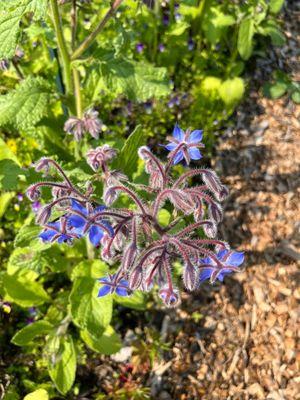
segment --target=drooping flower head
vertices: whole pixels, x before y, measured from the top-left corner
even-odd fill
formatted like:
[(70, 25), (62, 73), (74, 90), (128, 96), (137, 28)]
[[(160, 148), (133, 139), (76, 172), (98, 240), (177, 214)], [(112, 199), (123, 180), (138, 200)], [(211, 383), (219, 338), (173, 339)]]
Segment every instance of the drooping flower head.
[(173, 136), (168, 136), (169, 143), (164, 147), (171, 152), (168, 157), (174, 157), (173, 164), (177, 164), (184, 159), (185, 159), (187, 166), (190, 162), (190, 160), (198, 160), (202, 158), (202, 156), (198, 148), (204, 147), (203, 143), (201, 143), (203, 132), (202, 130), (193, 130), (195, 131), (186, 130), (185, 132), (176, 124), (173, 131)]
[(98, 112), (93, 109), (89, 109), (84, 113), (82, 118), (74, 117), (76, 116), (71, 116), (66, 122), (64, 126), (64, 130), (69, 134), (73, 134), (76, 141), (80, 141), (85, 133), (89, 133), (93, 138), (98, 139), (103, 125), (101, 120), (98, 117)]

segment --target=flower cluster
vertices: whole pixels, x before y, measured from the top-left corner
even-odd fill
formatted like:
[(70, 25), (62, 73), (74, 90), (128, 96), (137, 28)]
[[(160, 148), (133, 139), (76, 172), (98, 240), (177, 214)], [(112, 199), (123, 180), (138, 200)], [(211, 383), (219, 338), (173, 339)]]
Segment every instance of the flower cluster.
[[(159, 288), (159, 295), (166, 306), (175, 306), (180, 303), (179, 289), (175, 287), (172, 272), (172, 266), (175, 261), (181, 261), (183, 282), (186, 288), (191, 291), (197, 289), (202, 282), (208, 280), (212, 283), (223, 280), (226, 275), (239, 270), (244, 258), (243, 253), (232, 251), (227, 243), (216, 238), (218, 224), (222, 221), (223, 213), (220, 203), (227, 197), (228, 191), (213, 170), (203, 168), (187, 170), (178, 177), (173, 172), (173, 166), (182, 161), (188, 165), (191, 160), (198, 160), (202, 157), (199, 149), (205, 146), (201, 143), (202, 131), (181, 130), (176, 124), (173, 134), (165, 148), (170, 152), (166, 163), (161, 162), (145, 145), (138, 150), (139, 157), (144, 161), (145, 172), (149, 175), (148, 185), (139, 185), (129, 184), (126, 176), (119, 171), (109, 169), (109, 163), (117, 155), (116, 151), (107, 145), (90, 150), (87, 154), (87, 162), (96, 173), (101, 175), (104, 183), (103, 196), (103, 206), (94, 201), (92, 185), (88, 185), (86, 193), (79, 191), (70, 181), (60, 166), (52, 159), (42, 159), (36, 165), (36, 169), (48, 172), (51, 166), (55, 167), (62, 177), (62, 182), (39, 182), (28, 188), (27, 195), (33, 202), (38, 200), (43, 186), (52, 187), (53, 201), (40, 209), (37, 214), (37, 220), (44, 228), (40, 236), (42, 240), (70, 244), (76, 239), (87, 236), (93, 245), (101, 248), (101, 258), (112, 265), (120, 264), (115, 273), (99, 279), (99, 297), (114, 293), (120, 296), (127, 296), (136, 290), (149, 291), (156, 283)], [(172, 219), (167, 226), (162, 226), (159, 221), (159, 212), (164, 207), (172, 210)], [(130, 208), (111, 208), (121, 194), (127, 196), (133, 204)], [(50, 221), (53, 207), (61, 211), (61, 218)], [(194, 185), (189, 185), (193, 177), (201, 178), (201, 182)]]
[(92, 109), (89, 109), (84, 113), (82, 118), (74, 117), (76, 116), (71, 116), (66, 122), (64, 126), (64, 130), (68, 133), (74, 135), (75, 141), (80, 141), (85, 133), (89, 133), (93, 138), (98, 139), (103, 125), (101, 121), (98, 117), (98, 112)]

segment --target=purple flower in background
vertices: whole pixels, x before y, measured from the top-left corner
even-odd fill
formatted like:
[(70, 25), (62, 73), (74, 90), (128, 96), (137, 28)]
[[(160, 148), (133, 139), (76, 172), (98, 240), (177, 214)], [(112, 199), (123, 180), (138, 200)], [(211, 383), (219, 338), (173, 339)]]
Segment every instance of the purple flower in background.
[(18, 202), (22, 202), (24, 198), (24, 195), (22, 193), (18, 193), (17, 196), (17, 198)]
[(136, 50), (138, 54), (139, 52), (139, 54), (143, 52), (144, 48), (145, 47), (143, 43), (137, 43), (136, 46)]
[(34, 201), (32, 204), (32, 211), (35, 213), (37, 213), (41, 207), (41, 203), (38, 201)]
[(165, 14), (163, 16), (163, 25), (165, 25), (165, 26), (169, 25), (169, 15)]
[(201, 142), (203, 134), (203, 130), (196, 130), (192, 131), (188, 130), (185, 132), (176, 124), (173, 131), (173, 136), (168, 138), (170, 143), (163, 147), (170, 151), (169, 158), (173, 157), (173, 164), (177, 164), (184, 159), (188, 165), (191, 160), (198, 160), (202, 158), (202, 156), (198, 148), (199, 147), (205, 147)]
[(178, 13), (175, 13), (175, 17), (174, 15), (175, 19), (176, 23), (177, 22), (181, 21), (182, 17), (182, 14)]
[(9, 67), (9, 61), (5, 59), (1, 59), (3, 60), (0, 60), (0, 70), (5, 71), (7, 71)]
[(158, 49), (160, 53), (161, 51), (161, 53), (165, 51), (165, 45), (161, 43), (160, 45), (159, 43)]
[(190, 51), (194, 50), (195, 46), (195, 43), (193, 39), (191, 37), (188, 41), (187, 46), (189, 51)]
[(102, 219), (100, 221), (95, 219), (96, 215), (102, 211), (103, 211), (107, 208), (104, 206), (99, 206), (95, 208), (92, 212), (89, 212), (86, 207), (82, 206), (79, 202), (72, 200), (71, 213), (67, 216), (68, 225), (71, 229), (70, 231), (82, 236), (88, 233), (89, 241), (95, 246), (99, 246), (101, 240), (105, 232), (112, 236), (114, 232), (110, 224), (106, 221)]
[(168, 105), (169, 108), (173, 108), (176, 104), (177, 106), (180, 105), (180, 99), (177, 95), (173, 97), (172, 97), (169, 101), (167, 105)]
[(204, 281), (210, 279), (213, 283), (217, 280), (222, 282), (225, 276), (234, 272), (239, 271), (239, 267), (244, 261), (244, 252), (237, 252), (226, 250), (225, 249), (218, 252), (216, 256), (217, 258), (225, 266), (221, 269), (217, 264), (210, 256), (200, 260), (200, 266), (202, 267), (199, 278), (200, 279), (200, 283)]
[(124, 279), (116, 280), (116, 275), (109, 275), (109, 276), (98, 279), (101, 285), (101, 289), (100, 287), (98, 294), (98, 297), (102, 297), (108, 294), (116, 293), (119, 296), (125, 297), (130, 295), (131, 291), (129, 287), (128, 281)]

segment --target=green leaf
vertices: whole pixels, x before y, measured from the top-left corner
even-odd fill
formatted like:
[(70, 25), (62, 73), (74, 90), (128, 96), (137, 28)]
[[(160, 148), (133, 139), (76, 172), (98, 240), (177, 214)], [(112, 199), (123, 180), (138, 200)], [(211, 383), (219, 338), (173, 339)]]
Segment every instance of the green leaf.
[(41, 320), (34, 322), (31, 324), (26, 326), (17, 332), (13, 337), (11, 341), (16, 345), (21, 346), (25, 346), (31, 344), (33, 340), (34, 339), (39, 336), (48, 334), (53, 328), (53, 325), (49, 322), (44, 320)]
[(291, 96), (292, 99), (295, 103), (300, 104), (300, 91), (294, 91)]
[(34, 271), (39, 274), (44, 268), (47, 264), (47, 260), (43, 257), (43, 253), (40, 252), (31, 247), (19, 248), (14, 249), (9, 258), (7, 269), (8, 274), (12, 274), (20, 270), (29, 270)]
[(44, 389), (38, 389), (33, 392), (26, 395), (23, 400), (49, 400), (49, 396), (47, 391)]
[(94, 56), (99, 60), (92, 66), (85, 85), (87, 88), (89, 100), (94, 101), (102, 97), (101, 91), (109, 91), (115, 98), (120, 94), (124, 94), (129, 100), (136, 101), (146, 101), (152, 97), (159, 98), (166, 96), (170, 93), (170, 89), (169, 79), (165, 68), (158, 68), (143, 62), (138, 62), (121, 57), (116, 57), (114, 52), (102, 49), (98, 49)]
[(138, 151), (139, 147), (143, 144), (144, 138), (143, 128), (139, 124), (127, 139), (122, 149), (121, 150), (117, 160), (118, 164), (118, 168), (122, 170), (125, 174), (131, 177), (134, 172), (136, 172), (138, 163)]
[(252, 53), (253, 47), (253, 38), (255, 30), (254, 29), (254, 21), (252, 18), (248, 17), (248, 18), (243, 20), (239, 28), (238, 37), (238, 45), (237, 43), (239, 53), (241, 57), (245, 60), (249, 59)]
[(21, 6), (12, 11), (5, 11), (1, 10), (0, 15), (0, 59), (7, 58), (11, 58), (14, 56), (20, 31), (20, 22), (24, 12), (25, 8)]
[(158, 215), (158, 220), (159, 224), (165, 227), (169, 225), (171, 219), (171, 215), (169, 211), (165, 209), (160, 209)]
[(12, 275), (4, 274), (3, 277), (3, 286), (5, 293), (5, 298), (7, 301), (11, 301), (21, 306), (26, 307), (37, 306), (42, 304), (46, 301), (50, 300), (46, 292), (41, 284), (35, 281), (33, 281), (18, 272)]
[(207, 40), (213, 44), (219, 42), (225, 29), (229, 26), (233, 25), (235, 22), (234, 16), (224, 14), (219, 7), (210, 7), (208, 11), (204, 15), (203, 24), (203, 29), (205, 33)]
[(108, 266), (103, 261), (99, 260), (85, 260), (76, 265), (71, 273), (71, 280), (75, 280), (76, 278), (85, 277), (91, 277), (89, 278), (97, 279), (106, 275), (107, 275), (108, 271)]
[(90, 348), (94, 351), (107, 355), (113, 354), (117, 352), (121, 349), (122, 344), (119, 336), (110, 325), (105, 330), (102, 336), (97, 335), (97, 336), (92, 335), (86, 330), (82, 330), (80, 333), (81, 338), (86, 344)]
[(13, 124), (18, 129), (27, 129), (33, 127), (36, 123), (40, 121), (42, 117), (46, 115), (48, 111), (48, 105), (50, 93), (49, 83), (40, 77), (29, 77), (20, 84), (15, 90), (4, 96), (0, 96), (0, 125)]
[(25, 171), (18, 166), (14, 161), (8, 159), (4, 159), (0, 161), (0, 189), (7, 190), (13, 190), (17, 189), (19, 181), (19, 176), (25, 174)]
[(30, 12), (34, 13), (34, 19), (39, 19), (43, 17), (46, 13), (47, 7), (47, 0), (14, 0), (10, 1), (7, 1), (0, 5), (0, 59), (5, 58), (12, 58), (15, 54), (17, 44), (20, 33), (20, 23), (22, 18), (26, 13)]
[(69, 335), (64, 336), (54, 336), (49, 339), (47, 343), (48, 367), (49, 374), (57, 389), (60, 393), (65, 394), (70, 390), (73, 384), (75, 379), (76, 369), (76, 353), (72, 337)]
[(281, 97), (282, 96), (286, 93), (288, 87), (287, 83), (281, 81), (277, 81), (274, 83), (268, 83), (264, 84), (263, 89), (263, 94), (267, 97), (272, 99), (276, 99)]
[(112, 316), (112, 296), (108, 295), (104, 297), (98, 298), (97, 296), (100, 286), (98, 282), (95, 279), (87, 277), (84, 277), (75, 279), (69, 300), (70, 300), (71, 313), (74, 323), (83, 330), (88, 330), (89, 333), (93, 335), (99, 335), (99, 332), (103, 331), (110, 323)]
[(280, 29), (279, 30), (278, 23), (276, 22), (271, 20), (267, 22), (260, 27), (260, 31), (265, 35), (266, 35), (270, 36), (272, 44), (275, 46), (282, 46), (286, 43), (286, 39), (284, 35)]
[(237, 104), (243, 97), (245, 89), (245, 87), (243, 79), (236, 77), (237, 78), (229, 79), (223, 82), (219, 90), (220, 94), (220, 96), (225, 104), (229, 106), (231, 106)]
[(280, 12), (284, 4), (285, 0), (270, 0), (269, 7), (270, 11), (272, 14), (276, 14)]
[(189, 27), (190, 26), (187, 22), (183, 21), (176, 24), (170, 27), (172, 28), (165, 34), (168, 36), (179, 36), (183, 34)]
[(17, 247), (24, 247), (29, 245), (31, 241), (37, 238), (41, 230), (41, 227), (36, 225), (23, 225), (17, 234), (14, 240), (14, 246)]
[(144, 292), (140, 291), (135, 291), (131, 296), (123, 297), (116, 295), (114, 295), (114, 301), (119, 304), (125, 307), (132, 308), (138, 310), (145, 310), (146, 308), (146, 295)]
[(0, 219), (2, 218), (5, 213), (6, 210), (9, 205), (9, 204), (15, 195), (15, 193), (13, 192), (8, 192), (6, 193), (2, 193), (4, 194), (0, 195)]

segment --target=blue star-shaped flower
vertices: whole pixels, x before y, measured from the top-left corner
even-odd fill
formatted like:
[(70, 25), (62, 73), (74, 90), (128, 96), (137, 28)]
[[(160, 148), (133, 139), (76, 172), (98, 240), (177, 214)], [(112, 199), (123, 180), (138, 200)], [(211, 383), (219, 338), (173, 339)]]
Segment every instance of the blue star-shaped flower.
[(80, 235), (77, 233), (73, 233), (67, 232), (65, 225), (59, 221), (55, 222), (51, 222), (45, 225), (43, 230), (39, 235), (43, 242), (54, 242), (56, 241), (61, 244), (61, 243), (72, 244), (74, 238), (78, 238)]
[(224, 268), (220, 268), (216, 263), (210, 256), (200, 260), (200, 264), (203, 268), (201, 269), (199, 279), (200, 279), (200, 283), (206, 280), (211, 279), (212, 282), (215, 282), (217, 279), (222, 282), (225, 276), (233, 272), (237, 272), (239, 270), (238, 268), (244, 261), (244, 252), (234, 252), (226, 250), (222, 250), (217, 253), (216, 257), (224, 264)]
[(109, 222), (103, 219), (99, 221), (93, 221), (93, 217), (98, 213), (102, 211), (107, 207), (103, 206), (96, 207), (91, 213), (83, 206), (78, 202), (72, 199), (71, 213), (67, 217), (69, 227), (75, 232), (82, 236), (88, 234), (89, 239), (91, 243), (95, 246), (99, 246), (101, 240), (105, 232), (112, 236), (114, 233), (113, 229), (109, 223)]
[(176, 124), (173, 131), (173, 137), (169, 136), (168, 138), (170, 142), (164, 147), (170, 151), (169, 158), (173, 158), (172, 162), (174, 165), (185, 159), (186, 163), (189, 164), (191, 159), (194, 160), (198, 160), (202, 158), (202, 156), (198, 148), (199, 147), (204, 147), (203, 143), (201, 143), (203, 132), (202, 130), (187, 131), (185, 132)]
[(129, 288), (129, 285), (127, 280), (123, 279), (116, 281), (116, 275), (109, 275), (109, 276), (98, 279), (101, 285), (101, 289), (100, 287), (98, 294), (98, 297), (102, 297), (108, 294), (116, 293), (118, 295), (124, 297), (129, 296), (131, 292)]

